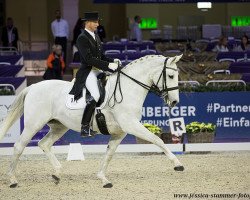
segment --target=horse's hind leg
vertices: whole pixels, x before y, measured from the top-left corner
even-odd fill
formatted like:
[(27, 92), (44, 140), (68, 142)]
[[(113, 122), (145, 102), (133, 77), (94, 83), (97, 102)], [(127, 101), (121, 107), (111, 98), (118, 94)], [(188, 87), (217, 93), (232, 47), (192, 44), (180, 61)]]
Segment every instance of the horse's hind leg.
[(101, 168), (97, 175), (98, 178), (101, 179), (104, 188), (111, 188), (113, 186), (111, 182), (107, 179), (105, 175), (107, 170), (108, 165), (112, 158), (118, 146), (126, 135), (127, 134), (122, 133), (121, 135), (112, 135), (109, 142), (105, 156), (105, 157), (101, 165)]
[(53, 121), (49, 123), (48, 123), (50, 130), (46, 135), (40, 142), (39, 140), (38, 146), (42, 149), (49, 159), (55, 171), (52, 176), (54, 179), (56, 184), (59, 183), (60, 179), (61, 165), (60, 163), (54, 154), (51, 150), (52, 145), (60, 138), (63, 136), (68, 129), (69, 128), (67, 128), (59, 122), (57, 121)]
[(25, 127), (20, 137), (19, 141), (17, 141), (14, 145), (14, 152), (12, 160), (10, 167), (10, 169), (8, 173), (10, 180), (10, 187), (12, 188), (16, 187), (18, 183), (15, 174), (15, 172), (19, 157), (20, 157), (23, 152), (24, 148), (25, 148), (32, 138), (40, 129), (41, 128), (31, 128), (31, 126), (25, 126)]

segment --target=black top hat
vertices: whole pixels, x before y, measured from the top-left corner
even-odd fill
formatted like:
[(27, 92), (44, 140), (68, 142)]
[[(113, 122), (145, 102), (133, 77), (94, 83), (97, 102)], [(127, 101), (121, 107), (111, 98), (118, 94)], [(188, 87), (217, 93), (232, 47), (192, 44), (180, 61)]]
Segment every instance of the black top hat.
[(99, 13), (97, 12), (87, 12), (85, 13), (84, 14), (84, 18), (82, 18), (82, 20), (87, 21), (92, 21), (101, 20), (99, 17)]

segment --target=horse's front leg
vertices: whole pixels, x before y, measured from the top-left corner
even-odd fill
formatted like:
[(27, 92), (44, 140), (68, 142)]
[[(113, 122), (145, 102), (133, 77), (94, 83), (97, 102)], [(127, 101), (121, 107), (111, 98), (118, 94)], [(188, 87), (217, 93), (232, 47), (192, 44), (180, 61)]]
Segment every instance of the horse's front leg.
[(174, 170), (179, 171), (183, 171), (184, 169), (183, 165), (180, 162), (174, 154), (168, 149), (164, 143), (159, 137), (152, 133), (139, 122), (138, 119), (134, 118), (130, 116), (120, 116), (119, 119), (118, 123), (119, 123), (121, 127), (124, 132), (129, 133), (144, 140), (148, 141), (156, 145), (162, 149), (162, 150), (167, 156), (174, 164)]
[(119, 135), (112, 135), (110, 139), (109, 144), (108, 144), (106, 152), (105, 157), (101, 165), (101, 167), (97, 175), (98, 178), (101, 179), (102, 183), (104, 188), (111, 188), (113, 186), (111, 182), (107, 179), (105, 175), (107, 170), (108, 165), (118, 146), (126, 135), (126, 134), (123, 133)]

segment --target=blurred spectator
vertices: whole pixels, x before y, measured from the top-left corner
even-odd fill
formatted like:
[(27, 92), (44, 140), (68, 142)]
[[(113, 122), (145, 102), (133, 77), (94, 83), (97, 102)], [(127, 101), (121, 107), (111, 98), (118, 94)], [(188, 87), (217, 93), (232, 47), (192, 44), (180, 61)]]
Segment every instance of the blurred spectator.
[(7, 22), (5, 27), (3, 27), (2, 32), (2, 37), (1, 39), (4, 47), (13, 47), (17, 48), (17, 42), (19, 38), (18, 33), (18, 31), (16, 27), (14, 27), (14, 23), (12, 18), (10, 16), (8, 19), (7, 17)]
[(120, 42), (120, 38), (119, 35), (113, 35), (113, 42)]
[(61, 45), (53, 45), (52, 49), (52, 53), (49, 56), (47, 60), (47, 69), (43, 77), (45, 80), (56, 79), (62, 80), (63, 71), (65, 67), (65, 63), (62, 56), (62, 49)]
[(76, 46), (76, 41), (78, 37), (82, 32), (84, 29), (83, 25), (84, 26), (83, 22), (81, 18), (78, 18), (78, 19), (75, 25), (73, 32), (72, 48), (73, 53), (72, 51), (73, 55), (73, 62), (80, 62), (80, 58), (78, 50)]
[(202, 51), (198, 48), (194, 48), (191, 43), (191, 39), (188, 39), (186, 45), (185, 49), (184, 50), (184, 51), (195, 52), (199, 52)]
[(69, 36), (69, 26), (67, 21), (61, 18), (61, 14), (60, 10), (56, 10), (55, 15), (56, 15), (56, 19), (51, 23), (51, 28), (53, 35), (55, 39), (55, 44), (58, 44), (62, 46), (63, 54), (64, 61), (66, 61), (67, 44), (67, 40)]
[(106, 34), (104, 26), (103, 27), (100, 23), (99, 26), (97, 28), (97, 33), (101, 41), (104, 42), (105, 37), (106, 39)]
[(73, 34), (72, 46), (74, 46), (76, 43), (76, 41), (78, 37), (82, 32), (84, 27), (83, 28), (83, 23), (81, 19), (82, 18), (78, 18), (78, 19), (74, 27)]
[(249, 42), (248, 38), (249, 39), (247, 35), (244, 35), (241, 39), (241, 44), (234, 49), (234, 51), (245, 51), (250, 50), (250, 46)]
[(142, 32), (140, 28), (139, 29), (139, 25), (141, 22), (141, 17), (137, 15), (134, 17), (134, 21), (130, 26), (130, 36), (131, 40), (141, 42), (142, 40)]
[(212, 51), (215, 52), (227, 52), (229, 51), (227, 45), (228, 45), (228, 41), (227, 37), (223, 36), (221, 36), (219, 40), (219, 42)]

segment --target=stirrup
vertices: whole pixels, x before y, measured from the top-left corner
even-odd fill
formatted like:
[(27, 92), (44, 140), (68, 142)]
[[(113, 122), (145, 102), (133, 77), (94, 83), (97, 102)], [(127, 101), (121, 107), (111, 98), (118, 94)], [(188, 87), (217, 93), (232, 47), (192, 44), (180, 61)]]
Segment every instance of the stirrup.
[(82, 125), (81, 128), (81, 134), (80, 132), (81, 137), (91, 137), (95, 136), (95, 132), (91, 129), (90, 129), (89, 125)]

